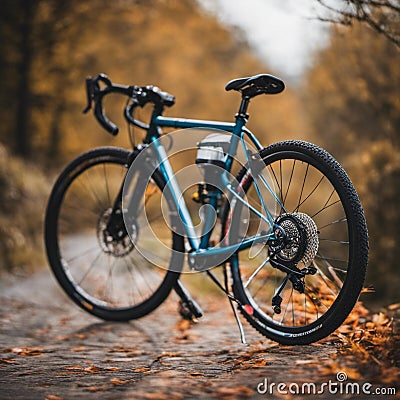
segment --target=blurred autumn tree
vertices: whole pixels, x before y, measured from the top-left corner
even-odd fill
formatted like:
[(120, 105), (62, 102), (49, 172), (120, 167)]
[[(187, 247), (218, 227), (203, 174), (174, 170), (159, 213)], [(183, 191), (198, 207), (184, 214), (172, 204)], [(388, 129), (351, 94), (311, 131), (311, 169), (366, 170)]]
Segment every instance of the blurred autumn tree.
[[(42, 109), (45, 104), (50, 101), (50, 93), (44, 94), (35, 88), (36, 74), (36, 64), (40, 58), (50, 61), (55, 50), (55, 45), (65, 28), (64, 24), (53, 24), (53, 20), (62, 20), (72, 3), (62, 3), (55, 1), (38, 2), (33, 0), (2, 1), (2, 12), (0, 16), (0, 32), (3, 39), (0, 43), (0, 70), (5, 89), (1, 98), (1, 109), (2, 117), (5, 117), (5, 128), (2, 134), (6, 136), (2, 139), (14, 139), (13, 148), (16, 153), (25, 156), (30, 155), (32, 148), (33, 132), (35, 128), (31, 115), (38, 109)], [(50, 77), (51, 69), (41, 70), (43, 75)], [(13, 131), (16, 135), (9, 136)]]
[[(0, 139), (17, 154), (50, 164), (65, 162), (71, 155), (98, 144), (128, 145), (127, 138), (122, 136), (114, 141), (98, 128), (93, 119), (81, 115), (85, 100), (84, 77), (101, 72), (107, 73), (113, 81), (128, 84), (155, 84), (177, 96), (177, 104), (171, 112), (177, 115), (223, 119), (232, 119), (238, 105), (238, 95), (224, 93), (224, 83), (235, 77), (266, 71), (252, 55), (244, 42), (240, 43), (211, 16), (203, 14), (194, 0), (169, 1), (155, 0), (132, 0), (109, 2), (105, 0), (60, 2), (56, 0), (3, 0), (0, 19), (0, 68), (4, 89), (0, 94), (0, 116), (3, 122), (0, 133)], [(256, 102), (252, 107), (254, 117), (251, 121), (254, 127), (265, 134), (264, 109), (267, 105), (270, 109), (268, 128), (277, 132), (293, 132), (293, 136), (305, 130), (298, 98), (289, 90), (284, 96)], [(111, 115), (120, 125), (125, 123), (120, 119), (122, 104), (111, 101), (106, 106)], [(292, 119), (284, 118), (288, 113), (292, 115)]]
[(323, 20), (350, 26), (355, 22), (359, 22), (372, 29), (376, 33), (381, 34), (397, 46), (400, 47), (400, 0), (337, 0), (334, 2), (327, 0), (317, 0), (317, 2), (330, 12), (329, 17), (319, 18)]
[(314, 69), (309, 73), (306, 95), (309, 114), (319, 141), (329, 149), (345, 166), (356, 186), (366, 212), (370, 238), (370, 258), (367, 282), (376, 288), (374, 299), (383, 301), (400, 299), (399, 294), (400, 277), (397, 264), (400, 257), (400, 250), (396, 242), (400, 224), (400, 216), (398, 204), (400, 196), (400, 154), (399, 149), (400, 129), (400, 50), (391, 41), (360, 24), (356, 24), (350, 29), (339, 27), (333, 29), (330, 46), (320, 54), (316, 60)]

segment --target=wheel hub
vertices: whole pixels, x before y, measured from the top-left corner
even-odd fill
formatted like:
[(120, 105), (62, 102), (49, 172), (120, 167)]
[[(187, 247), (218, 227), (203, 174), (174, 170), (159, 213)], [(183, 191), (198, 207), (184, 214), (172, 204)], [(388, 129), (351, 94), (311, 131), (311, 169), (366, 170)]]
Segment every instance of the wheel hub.
[(284, 230), (284, 236), (279, 240), (274, 241), (270, 246), (269, 251), (271, 256), (275, 255), (280, 262), (286, 265), (295, 265), (299, 263), (306, 265), (314, 259), (317, 253), (319, 245), (318, 232), (316, 224), (311, 217), (304, 213), (296, 212), (294, 213), (286, 213), (282, 215), (276, 220), (276, 224)]
[(116, 229), (116, 233), (112, 234), (108, 231), (108, 226), (112, 212), (112, 208), (107, 208), (101, 215), (98, 222), (97, 229), (97, 235), (101, 249), (107, 254), (111, 254), (116, 257), (123, 257), (132, 251), (134, 247), (134, 242), (136, 239), (136, 234), (137, 230), (135, 225), (132, 225), (131, 230), (131, 238), (128, 234), (123, 223), (121, 214), (121, 220), (122, 224), (120, 229)]

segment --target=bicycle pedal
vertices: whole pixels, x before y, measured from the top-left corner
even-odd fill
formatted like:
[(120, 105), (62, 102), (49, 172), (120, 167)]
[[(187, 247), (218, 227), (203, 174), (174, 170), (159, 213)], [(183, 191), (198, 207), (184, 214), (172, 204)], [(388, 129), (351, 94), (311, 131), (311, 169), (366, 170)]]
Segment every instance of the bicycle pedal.
[(195, 321), (203, 316), (203, 313), (200, 307), (197, 303), (192, 300), (191, 301), (183, 302), (181, 299), (179, 302), (179, 313), (183, 319), (194, 321)]

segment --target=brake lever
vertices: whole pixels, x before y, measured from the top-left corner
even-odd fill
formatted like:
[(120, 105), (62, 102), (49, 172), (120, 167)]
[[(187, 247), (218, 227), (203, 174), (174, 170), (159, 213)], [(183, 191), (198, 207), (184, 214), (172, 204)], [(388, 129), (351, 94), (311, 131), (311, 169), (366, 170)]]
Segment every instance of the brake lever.
[(86, 78), (86, 88), (87, 100), (87, 104), (85, 108), (82, 112), (85, 114), (92, 108), (93, 94), (93, 79), (91, 78)]
[(111, 81), (107, 75), (103, 73), (99, 73), (95, 79), (96, 84), (98, 84), (99, 81), (103, 82), (107, 87), (111, 87), (112, 86), (112, 82)]
[(101, 92), (100, 85), (99, 87), (99, 82), (103, 82), (108, 88), (112, 87), (112, 83), (108, 76), (102, 73), (100, 73), (94, 78), (88, 77), (90, 78), (86, 78), (86, 87), (87, 101), (87, 105), (83, 111), (82, 111), (85, 115), (92, 107), (92, 103), (95, 99), (95, 97), (96, 93)]

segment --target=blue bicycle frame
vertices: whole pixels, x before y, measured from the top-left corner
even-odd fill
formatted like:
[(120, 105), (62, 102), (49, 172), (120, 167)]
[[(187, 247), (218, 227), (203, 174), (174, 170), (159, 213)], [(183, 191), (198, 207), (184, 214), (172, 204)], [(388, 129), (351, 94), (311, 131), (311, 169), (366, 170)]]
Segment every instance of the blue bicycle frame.
[[(163, 145), (159, 140), (161, 127), (214, 129), (232, 133), (232, 137), (224, 167), (224, 171), (221, 175), (221, 184), (235, 197), (272, 228), (274, 224), (274, 220), (264, 203), (257, 183), (255, 178), (253, 181), (265, 215), (253, 207), (234, 190), (229, 178), (234, 156), (237, 152), (239, 142), (242, 143), (249, 167), (251, 163), (243, 137), (247, 136), (258, 151), (263, 148), (252, 132), (245, 127), (246, 117), (238, 115), (235, 123), (179, 118), (168, 118), (156, 114), (152, 119), (150, 132), (153, 132), (147, 140), (153, 144), (157, 158), (158, 166), (166, 182), (175, 206), (178, 211), (191, 248), (191, 255), (200, 258), (215, 258), (219, 260), (228, 258), (234, 252), (246, 249), (257, 243), (264, 243), (275, 237), (274, 228), (271, 233), (257, 235), (246, 238), (242, 242), (219, 247), (209, 247), (209, 241), (213, 228), (212, 224), (213, 218), (211, 207), (207, 208), (202, 234), (200, 238), (196, 232), (187, 206)], [(210, 197), (210, 204), (213, 208), (217, 208), (217, 196)], [(278, 203), (281, 203), (264, 178), (264, 183)]]

